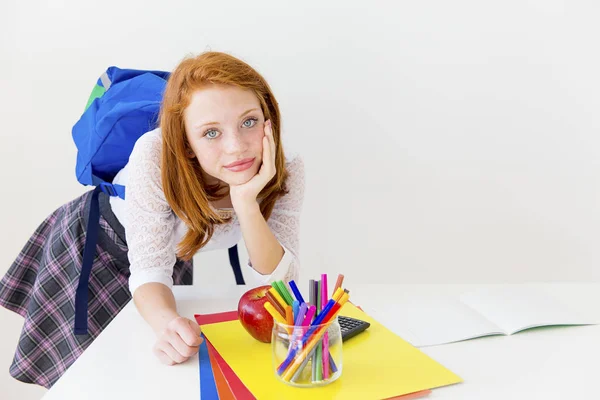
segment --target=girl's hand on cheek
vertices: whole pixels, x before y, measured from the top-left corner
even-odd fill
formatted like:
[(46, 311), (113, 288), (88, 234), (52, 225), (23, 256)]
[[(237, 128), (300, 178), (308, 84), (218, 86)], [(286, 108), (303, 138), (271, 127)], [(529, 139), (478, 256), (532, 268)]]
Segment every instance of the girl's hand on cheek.
[(248, 207), (256, 206), (256, 200), (258, 195), (261, 191), (275, 175), (276, 171), (275, 160), (275, 156), (276, 150), (270, 120), (265, 122), (264, 128), (262, 164), (257, 174), (246, 183), (239, 185), (230, 185), (230, 195), (233, 207), (238, 213)]

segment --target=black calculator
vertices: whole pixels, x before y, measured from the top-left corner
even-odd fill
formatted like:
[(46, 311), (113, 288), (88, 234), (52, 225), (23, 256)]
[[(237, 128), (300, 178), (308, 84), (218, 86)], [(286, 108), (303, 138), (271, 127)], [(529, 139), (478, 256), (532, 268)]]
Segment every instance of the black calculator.
[(349, 339), (366, 330), (370, 325), (368, 322), (350, 317), (344, 316), (338, 316), (338, 320), (341, 330), (342, 338), (342, 342), (343, 342)]

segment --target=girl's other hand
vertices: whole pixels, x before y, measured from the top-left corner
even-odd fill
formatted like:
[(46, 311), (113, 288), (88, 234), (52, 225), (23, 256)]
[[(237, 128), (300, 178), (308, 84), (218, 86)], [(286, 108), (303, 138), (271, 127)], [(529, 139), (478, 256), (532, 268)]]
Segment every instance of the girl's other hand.
[(191, 357), (197, 353), (202, 342), (201, 331), (200, 327), (196, 322), (184, 317), (178, 316), (170, 321), (162, 332), (159, 333), (158, 338), (154, 346), (153, 351), (162, 363), (169, 365), (173, 365), (185, 362)]

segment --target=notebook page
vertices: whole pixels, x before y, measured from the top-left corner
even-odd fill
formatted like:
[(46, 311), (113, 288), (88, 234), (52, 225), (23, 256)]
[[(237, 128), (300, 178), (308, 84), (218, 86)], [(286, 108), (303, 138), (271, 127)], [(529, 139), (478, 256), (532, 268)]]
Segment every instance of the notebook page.
[(488, 318), (503, 330), (507, 334), (512, 334), (522, 330), (534, 327), (554, 325), (580, 325), (596, 323), (589, 318), (581, 314), (576, 310), (571, 308), (564, 302), (559, 301), (549, 292), (541, 288), (527, 285), (501, 285), (497, 286), (479, 289), (461, 295), (462, 302)]
[(461, 302), (457, 296), (443, 295), (424, 295), (389, 293), (382, 293), (375, 299), (355, 293), (352, 301), (361, 307), (369, 314), (393, 332), (416, 347), (430, 346), (454, 342), (478, 337), (503, 333), (500, 328), (472, 309)]

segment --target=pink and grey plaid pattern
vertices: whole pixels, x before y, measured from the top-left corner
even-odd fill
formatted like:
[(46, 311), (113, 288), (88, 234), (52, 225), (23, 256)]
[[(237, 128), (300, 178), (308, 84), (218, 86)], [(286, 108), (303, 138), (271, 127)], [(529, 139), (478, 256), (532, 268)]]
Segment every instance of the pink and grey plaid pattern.
[[(89, 335), (73, 335), (75, 294), (79, 277), (85, 240), (85, 231), (91, 191), (62, 206), (49, 216), (36, 230), (4, 277), (0, 281), (0, 305), (21, 315), (25, 320), (13, 361), (9, 371), (14, 378), (27, 383), (33, 383), (50, 388), (129, 301), (131, 297), (128, 287), (129, 265), (124, 230), (110, 209), (108, 198), (102, 193), (100, 197), (101, 219), (95, 258), (89, 282), (88, 326)], [(192, 285), (192, 262), (178, 261), (174, 269), (174, 284)]]

